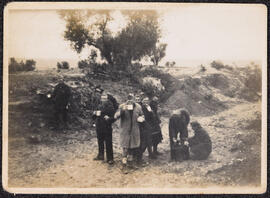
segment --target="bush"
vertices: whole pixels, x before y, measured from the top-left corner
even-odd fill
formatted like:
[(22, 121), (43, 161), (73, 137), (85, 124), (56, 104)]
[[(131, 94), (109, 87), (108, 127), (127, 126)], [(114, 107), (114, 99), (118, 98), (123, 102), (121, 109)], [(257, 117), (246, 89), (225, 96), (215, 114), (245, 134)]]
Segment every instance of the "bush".
[(224, 66), (222, 62), (217, 61), (213, 61), (212, 63), (211, 61), (211, 67), (215, 68), (215, 69), (219, 70), (223, 68), (224, 68)]
[(207, 71), (206, 70), (205, 65), (204, 67), (201, 63), (200, 67), (201, 67), (200, 71), (203, 72)]
[(136, 84), (140, 84), (143, 77), (142, 73), (141, 72), (142, 64), (138, 63), (136, 63), (132, 64), (129, 68), (128, 66), (126, 74), (129, 79), (131, 83)]
[(31, 71), (35, 70), (36, 61), (35, 63), (35, 61), (31, 59), (32, 60), (26, 60), (26, 61), (23, 67), (23, 71)]
[(147, 84), (143, 85), (144, 84), (140, 84), (140, 88), (150, 97), (151, 97), (154, 95), (156, 95), (160, 97), (160, 101), (163, 102), (167, 100), (175, 91), (178, 87), (177, 88), (178, 82), (179, 81), (169, 74), (162, 71), (152, 66), (153, 67), (149, 67), (140, 72), (140, 78), (142, 78), (148, 76), (154, 77), (161, 80), (161, 84), (163, 85), (165, 89), (162, 91), (158, 90), (155, 86)]
[(9, 72), (12, 73), (24, 71), (31, 71), (35, 70), (36, 66), (36, 62), (35, 61), (31, 59), (27, 60), (26, 60), (25, 64), (22, 60), (20, 63), (15, 60), (15, 58), (10, 58), (9, 67)]
[(256, 66), (252, 68), (248, 68), (248, 72), (247, 70), (246, 74), (245, 87), (249, 89), (250, 91), (257, 92), (261, 92), (262, 82), (262, 72), (260, 68), (256, 64)]
[(146, 83), (142, 85), (141, 88), (141, 89), (148, 97), (159, 96), (163, 93), (157, 89), (158, 88), (154, 86), (150, 83)]
[(69, 69), (70, 67), (68, 62), (67, 61), (63, 61), (60, 63), (61, 62), (57, 62), (57, 68), (60, 69)]
[(169, 62), (169, 61), (165, 63), (165, 66), (169, 68), (170, 67), (174, 67), (176, 63), (175, 61)]
[(222, 62), (218, 61), (214, 61), (211, 63), (211, 67), (212, 67), (218, 70), (223, 69), (227, 69), (231, 71), (233, 70), (233, 67), (232, 67), (228, 65), (224, 65)]
[(78, 68), (83, 69), (90, 67), (89, 66), (89, 64), (87, 60), (80, 60), (78, 63)]

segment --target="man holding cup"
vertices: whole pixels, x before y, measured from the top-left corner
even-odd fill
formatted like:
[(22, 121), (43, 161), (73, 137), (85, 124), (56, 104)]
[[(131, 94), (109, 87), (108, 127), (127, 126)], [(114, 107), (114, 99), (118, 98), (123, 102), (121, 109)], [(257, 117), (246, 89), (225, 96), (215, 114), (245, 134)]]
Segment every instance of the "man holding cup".
[(123, 165), (127, 165), (128, 154), (132, 154), (134, 158), (135, 157), (138, 157), (140, 144), (140, 134), (139, 123), (140, 123), (144, 122), (144, 118), (143, 113), (141, 107), (138, 103), (135, 102), (135, 99), (133, 94), (129, 94), (128, 96), (128, 100), (124, 103), (119, 106), (119, 108), (114, 117), (116, 119), (120, 118), (120, 128), (121, 126), (120, 135), (120, 143), (123, 149), (123, 157), (122, 161)]
[(106, 153), (107, 161), (110, 165), (114, 163), (113, 158), (112, 136), (112, 124), (115, 120), (113, 116), (115, 111), (113, 105), (108, 99), (108, 96), (104, 91), (101, 96), (101, 104), (97, 106), (99, 107), (93, 113), (93, 118), (96, 122), (96, 129), (98, 144), (98, 153), (97, 157), (94, 158), (94, 160), (104, 160), (104, 142), (106, 146)]

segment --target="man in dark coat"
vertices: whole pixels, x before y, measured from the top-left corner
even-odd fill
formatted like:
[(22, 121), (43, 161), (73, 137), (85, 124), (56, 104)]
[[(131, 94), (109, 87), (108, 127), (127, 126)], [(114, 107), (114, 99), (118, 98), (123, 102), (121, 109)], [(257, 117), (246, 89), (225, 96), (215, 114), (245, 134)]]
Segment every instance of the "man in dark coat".
[(194, 159), (200, 160), (207, 159), (210, 154), (212, 151), (212, 143), (210, 138), (208, 134), (201, 126), (197, 121), (193, 121), (195, 122), (191, 122), (191, 126), (194, 131), (195, 134), (194, 137), (188, 139), (191, 154), (191, 158)]
[(108, 99), (108, 98), (107, 94), (103, 92), (102, 96), (101, 97), (101, 103), (98, 107), (94, 112), (93, 117), (96, 121), (96, 129), (98, 144), (98, 154), (96, 158), (93, 159), (96, 160), (104, 160), (104, 142), (106, 146), (106, 153), (107, 161), (110, 165), (114, 163), (113, 158), (112, 136), (112, 124), (115, 120), (114, 117), (114, 113), (115, 111), (113, 105)]
[(142, 109), (145, 119), (145, 121), (141, 123), (140, 124), (140, 137), (141, 141), (140, 146), (140, 161), (142, 158), (142, 156), (146, 149), (147, 147), (149, 158), (152, 159), (156, 159), (156, 156), (153, 154), (152, 149), (153, 142), (152, 141), (153, 124), (154, 120), (154, 114), (149, 104), (149, 98), (147, 97), (143, 99), (142, 104)]
[(154, 96), (150, 103), (150, 106), (153, 112), (153, 116), (154, 116), (152, 124), (152, 136), (153, 150), (153, 154), (156, 156), (162, 154), (157, 151), (158, 144), (161, 143), (161, 142), (163, 138), (160, 126), (161, 121), (159, 116), (158, 113), (158, 98), (155, 96)]
[(67, 117), (68, 107), (69, 101), (71, 97), (71, 88), (66, 84), (65, 84), (63, 79), (62, 78), (61, 82), (56, 85), (52, 94), (52, 99), (54, 106), (55, 124), (57, 125), (54, 127), (59, 128), (59, 127), (63, 121), (65, 127), (67, 127)]
[[(183, 109), (179, 109), (175, 111), (174, 111), (169, 121), (169, 134), (170, 142), (171, 156), (171, 160), (176, 160), (177, 156), (177, 155), (175, 152), (176, 149), (178, 144), (188, 146), (188, 141), (187, 143), (188, 137), (188, 131), (187, 127), (189, 123), (190, 119), (189, 113), (187, 110)], [(185, 155), (189, 156), (188, 155), (188, 147), (186, 153)]]
[(119, 104), (116, 99), (117, 98), (113, 97), (113, 95), (109, 93), (107, 93), (108, 97), (108, 100), (113, 104), (114, 110), (114, 114), (116, 112), (119, 106)]

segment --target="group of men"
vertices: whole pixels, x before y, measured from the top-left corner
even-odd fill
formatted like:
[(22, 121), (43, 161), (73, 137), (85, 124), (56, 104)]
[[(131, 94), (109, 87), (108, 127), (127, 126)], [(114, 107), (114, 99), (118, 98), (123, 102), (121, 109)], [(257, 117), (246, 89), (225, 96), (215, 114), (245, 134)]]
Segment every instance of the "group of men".
[[(96, 87), (95, 91), (99, 97), (99, 102), (97, 103), (93, 112), (92, 118), (95, 122), (98, 144), (98, 154), (93, 160), (104, 160), (104, 152), (106, 149), (106, 162), (111, 165), (114, 164), (112, 137), (112, 125), (116, 120), (120, 119), (120, 144), (123, 150), (123, 155), (122, 162), (124, 166), (131, 164), (141, 165), (145, 163), (142, 159), (143, 155), (147, 148), (149, 159), (155, 159), (161, 154), (158, 150), (158, 145), (163, 139), (160, 125), (161, 121), (158, 112), (158, 98), (154, 96), (151, 100), (142, 93), (136, 95), (129, 93), (127, 99), (123, 104), (119, 105), (114, 97), (99, 87)], [(178, 109), (173, 112), (169, 120), (169, 131), (171, 160), (178, 161), (186, 160), (191, 158), (200, 160), (205, 159), (209, 156), (212, 150), (212, 143), (208, 134), (197, 121), (190, 122), (190, 113), (185, 109)], [(63, 81), (56, 86), (52, 96), (55, 106), (55, 113), (56, 121), (63, 120), (66, 124), (67, 116), (68, 102), (71, 94), (71, 90)], [(188, 138), (188, 128), (189, 122), (194, 132), (194, 137)]]
[[(112, 123), (120, 118), (120, 144), (123, 150), (123, 156), (122, 161), (123, 165), (133, 164), (140, 165), (145, 164), (142, 159), (143, 155), (147, 148), (149, 159), (155, 159), (161, 154), (158, 150), (158, 144), (163, 140), (160, 124), (161, 122), (158, 113), (158, 98), (154, 96), (151, 100), (142, 94), (135, 96), (131, 93), (128, 96), (127, 100), (117, 108), (109, 101), (107, 92), (103, 92), (101, 96), (101, 102), (96, 111), (94, 111), (93, 117), (96, 121), (96, 128), (99, 150), (98, 155), (93, 159), (98, 160), (104, 160), (104, 143), (106, 146), (106, 155), (108, 164), (113, 164), (112, 131)], [(169, 134), (170, 142), (171, 160), (176, 161), (180, 161), (190, 159), (190, 158), (199, 160), (206, 159), (210, 154), (212, 150), (212, 143), (208, 134), (196, 120), (190, 123), (195, 135), (189, 139), (188, 134), (188, 125), (190, 121), (190, 115), (188, 111), (184, 109), (179, 109), (174, 111), (169, 120)]]
[(101, 96), (101, 102), (93, 113), (93, 117), (96, 121), (96, 128), (98, 143), (98, 154), (93, 160), (104, 160), (104, 143), (106, 146), (106, 156), (108, 164), (113, 164), (112, 130), (112, 123), (118, 119), (120, 119), (120, 144), (123, 150), (123, 157), (122, 161), (123, 165), (127, 165), (131, 162), (134, 162), (138, 164), (142, 164), (142, 156), (146, 149), (147, 149), (150, 159), (156, 159), (159, 154), (158, 149), (158, 145), (162, 140), (162, 135), (160, 126), (160, 122), (157, 109), (158, 109), (157, 98), (155, 97), (150, 101), (148, 97), (142, 97), (142, 94), (135, 96), (132, 94), (128, 95), (127, 101), (115, 108), (108, 97), (108, 93), (103, 92)]

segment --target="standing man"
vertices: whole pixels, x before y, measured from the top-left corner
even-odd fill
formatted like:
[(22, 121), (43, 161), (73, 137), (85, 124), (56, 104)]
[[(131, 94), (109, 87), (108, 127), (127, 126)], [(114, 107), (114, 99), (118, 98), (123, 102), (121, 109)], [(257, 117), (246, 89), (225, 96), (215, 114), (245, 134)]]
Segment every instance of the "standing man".
[(120, 128), (121, 126), (120, 135), (120, 143), (123, 149), (123, 157), (122, 161), (123, 165), (127, 165), (127, 160), (128, 154), (133, 154), (133, 157), (137, 157), (138, 160), (138, 154), (140, 143), (140, 135), (139, 122), (143, 122), (144, 118), (142, 110), (140, 105), (135, 102), (135, 99), (133, 94), (129, 94), (128, 96), (128, 100), (124, 103), (119, 106), (119, 108), (114, 117), (116, 119), (120, 118)]
[(111, 165), (114, 163), (113, 158), (112, 136), (112, 124), (114, 121), (114, 109), (113, 104), (108, 100), (108, 96), (104, 91), (101, 96), (101, 103), (93, 114), (93, 119), (97, 120), (96, 121), (96, 129), (98, 144), (98, 153), (97, 157), (94, 158), (94, 160), (104, 160), (104, 142), (106, 146), (106, 151), (107, 163)]
[(170, 142), (171, 156), (171, 160), (177, 160), (176, 157), (177, 156), (176, 149), (179, 142), (182, 146), (184, 145), (185, 147), (182, 147), (186, 149), (184, 151), (185, 159), (188, 155), (189, 157), (188, 144), (188, 131), (187, 127), (190, 121), (190, 117), (188, 111), (184, 109), (179, 109), (175, 111), (174, 111), (172, 116), (170, 117), (169, 124), (169, 134)]
[(52, 99), (54, 107), (55, 122), (56, 128), (57, 130), (61, 125), (63, 123), (65, 128), (68, 128), (67, 121), (67, 116), (69, 101), (71, 97), (71, 91), (70, 87), (66, 84), (65, 83), (63, 77), (57, 85), (56, 85), (52, 94)]
[(161, 143), (163, 138), (162, 133), (160, 126), (161, 121), (159, 116), (158, 113), (158, 98), (155, 96), (154, 96), (150, 103), (150, 106), (153, 112), (153, 116), (154, 116), (152, 125), (153, 129), (152, 134), (153, 150), (153, 154), (156, 156), (162, 154), (156, 149), (158, 148), (158, 144)]
[(154, 120), (154, 114), (149, 104), (149, 98), (147, 97), (143, 99), (142, 104), (142, 109), (145, 119), (145, 120), (141, 125), (141, 140), (140, 149), (141, 153), (140, 154), (140, 160), (142, 160), (142, 156), (146, 149), (147, 147), (149, 158), (152, 159), (156, 159), (156, 157), (157, 156), (153, 155), (152, 148), (153, 143), (152, 140), (153, 124)]

